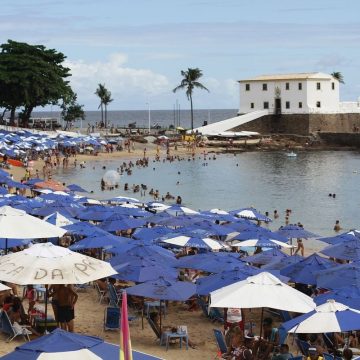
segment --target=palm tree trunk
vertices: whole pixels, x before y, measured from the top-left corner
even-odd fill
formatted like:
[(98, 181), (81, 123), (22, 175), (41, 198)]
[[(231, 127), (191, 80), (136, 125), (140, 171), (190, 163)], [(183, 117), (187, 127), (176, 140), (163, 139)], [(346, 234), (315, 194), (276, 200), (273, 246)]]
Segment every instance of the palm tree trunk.
[(103, 103), (101, 103), (101, 127), (104, 123), (104, 114)]
[(105, 117), (104, 115), (105, 121), (105, 129), (107, 129), (107, 104), (104, 104), (105, 112)]
[(191, 130), (195, 129), (194, 128), (193, 115), (193, 103), (192, 96), (190, 93), (190, 97), (191, 113)]

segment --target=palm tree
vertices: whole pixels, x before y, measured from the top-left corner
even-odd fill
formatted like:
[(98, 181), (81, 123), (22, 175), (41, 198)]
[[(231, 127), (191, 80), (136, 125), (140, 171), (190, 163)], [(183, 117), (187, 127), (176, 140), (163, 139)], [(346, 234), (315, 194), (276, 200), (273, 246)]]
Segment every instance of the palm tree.
[(198, 68), (188, 68), (188, 70), (186, 71), (181, 71), (181, 76), (182, 74), (183, 78), (180, 84), (175, 88), (173, 90), (174, 93), (181, 89), (186, 89), (186, 95), (189, 101), (190, 101), (191, 111), (191, 129), (193, 130), (194, 126), (193, 121), (193, 103), (192, 96), (194, 88), (199, 88), (205, 90), (209, 92), (209, 91), (204, 85), (197, 81), (203, 76), (202, 71)]
[(105, 84), (100, 84), (99, 82), (98, 87), (95, 92), (95, 94), (99, 97), (100, 101), (99, 107), (97, 108), (101, 108), (101, 124), (104, 124), (104, 99), (106, 95), (107, 91)]
[(114, 100), (111, 97), (111, 92), (107, 90), (106, 89), (106, 93), (104, 97), (103, 98), (103, 103), (105, 110), (105, 128), (107, 128), (107, 105)]
[(333, 76), (332, 77), (338, 80), (340, 82), (338, 83), (345, 84), (344, 81), (344, 80), (343, 76), (341, 72), (334, 72), (330, 74)]

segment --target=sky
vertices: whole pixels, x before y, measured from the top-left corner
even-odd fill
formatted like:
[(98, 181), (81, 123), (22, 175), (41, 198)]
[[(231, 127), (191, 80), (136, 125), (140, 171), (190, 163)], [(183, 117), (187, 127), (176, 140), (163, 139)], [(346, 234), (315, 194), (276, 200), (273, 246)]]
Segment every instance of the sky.
[(114, 100), (109, 106), (109, 110), (162, 109), (172, 109), (177, 100), (183, 109), (190, 107), (184, 91), (173, 94), (172, 89), (181, 82), (181, 70), (198, 67), (203, 73), (202, 82), (210, 91), (194, 90), (194, 107), (201, 109), (239, 108), (239, 91), (238, 80), (262, 74), (269, 74), (319, 71), (329, 73), (340, 70), (346, 83), (341, 88), (340, 98), (344, 101), (356, 101), (360, 95), (360, 0), (304, 0), (300, 1), (278, 0), (57, 0), (1, 0), (0, 43), (12, 40), (44, 45), (64, 53), (67, 57), (66, 64), (71, 70), (71, 85), (86, 110), (97, 110), (100, 101), (94, 93), (99, 83), (104, 84), (111, 92)]

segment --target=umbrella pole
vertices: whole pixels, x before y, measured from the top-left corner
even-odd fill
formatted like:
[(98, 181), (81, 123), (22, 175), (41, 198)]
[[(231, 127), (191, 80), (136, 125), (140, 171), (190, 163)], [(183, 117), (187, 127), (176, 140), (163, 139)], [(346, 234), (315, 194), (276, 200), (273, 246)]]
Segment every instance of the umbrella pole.
[(142, 330), (144, 330), (144, 298), (142, 298)]
[(262, 306), (261, 311), (260, 326), (260, 335), (259, 339), (261, 342), (262, 334), (262, 329), (263, 317), (264, 309)]
[(160, 314), (160, 335), (162, 332), (162, 317), (161, 304), (162, 300), (160, 300), (160, 306), (159, 310)]
[(9, 254), (8, 253), (8, 238), (6, 238), (5, 241), (5, 255)]
[[(293, 249), (291, 246), (290, 252), (291, 257), (293, 254)], [(292, 242), (293, 244), (292, 238), (290, 238), (290, 245), (292, 245)]]
[(48, 285), (45, 285), (45, 315), (44, 330), (45, 335), (47, 332), (47, 321), (48, 299)]

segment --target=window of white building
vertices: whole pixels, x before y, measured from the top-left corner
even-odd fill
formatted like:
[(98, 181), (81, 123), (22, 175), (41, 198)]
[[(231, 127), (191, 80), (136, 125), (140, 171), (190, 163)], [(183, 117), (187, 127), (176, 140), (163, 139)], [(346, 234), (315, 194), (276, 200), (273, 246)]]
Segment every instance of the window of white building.
[(298, 90), (302, 90), (302, 83), (298, 83)]
[(245, 84), (245, 89), (246, 91), (250, 91), (250, 84)]
[(269, 109), (269, 102), (265, 102), (263, 103), (264, 109)]
[(316, 86), (317, 90), (321, 90), (321, 83), (319, 82), (317, 82)]
[(288, 90), (290, 90), (290, 83), (287, 82), (285, 85), (285, 89)]
[(336, 83), (332, 82), (332, 90), (335, 90), (335, 84)]
[(321, 102), (319, 101), (316, 102), (316, 107), (319, 108), (321, 108)]
[(254, 105), (253, 101), (250, 105), (251, 109), (255, 108), (254, 107)]
[(267, 85), (265, 82), (262, 86), (263, 91), (267, 91), (268, 90)]
[(298, 107), (301, 108), (302, 108), (302, 102), (299, 102)]
[(286, 101), (285, 105), (286, 109), (290, 109), (290, 101)]

